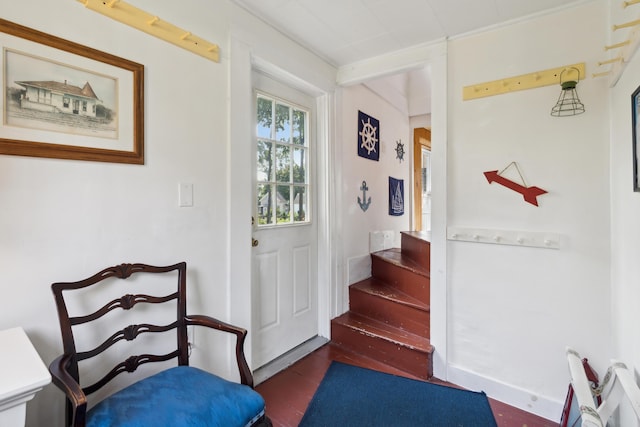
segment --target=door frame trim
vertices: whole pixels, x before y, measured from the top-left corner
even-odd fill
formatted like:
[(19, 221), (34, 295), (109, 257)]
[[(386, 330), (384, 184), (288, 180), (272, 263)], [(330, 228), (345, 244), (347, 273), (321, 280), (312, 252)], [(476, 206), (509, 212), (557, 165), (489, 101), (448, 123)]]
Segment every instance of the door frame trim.
[(431, 151), (431, 130), (426, 128), (415, 128), (413, 136), (413, 181), (414, 185), (413, 202), (414, 211), (413, 214), (413, 231), (420, 231), (422, 228), (422, 174), (421, 167), (417, 167), (422, 165), (422, 148), (424, 147)]
[(431, 341), (436, 350), (434, 354), (434, 376), (446, 380), (448, 376), (448, 312), (447, 227), (448, 222), (447, 201), (447, 189), (448, 91), (448, 42), (446, 38), (436, 41), (351, 64), (347, 64), (338, 70), (337, 85), (344, 86), (362, 83), (368, 80), (419, 68), (426, 68), (430, 72), (432, 84), (431, 103), (432, 153), (432, 202), (431, 261)]
[[(329, 201), (334, 200), (335, 189), (329, 173), (331, 146), (330, 132), (333, 109), (333, 94), (323, 90), (297, 77), (255, 54), (250, 46), (235, 37), (231, 37), (230, 74), (229, 98), (230, 106), (230, 124), (228, 145), (229, 159), (228, 192), (229, 226), (227, 239), (229, 243), (228, 298), (227, 306), (230, 321), (251, 331), (253, 311), (251, 302), (251, 269), (245, 268), (252, 263), (251, 243), (252, 234), (251, 217), (253, 210), (251, 197), (233, 197), (232, 194), (252, 194), (253, 183), (251, 177), (246, 171), (251, 170), (251, 151), (253, 135), (244, 118), (253, 116), (253, 89), (252, 72), (257, 70), (308, 94), (315, 98), (317, 111), (316, 124), (317, 162), (316, 166), (318, 246), (317, 251), (318, 272), (317, 276), (318, 296), (318, 336), (330, 338), (331, 302), (336, 284), (334, 273), (336, 261), (331, 249), (332, 224), (335, 217), (334, 205)], [(245, 343), (245, 353), (251, 368), (253, 356), (253, 343), (248, 339)]]

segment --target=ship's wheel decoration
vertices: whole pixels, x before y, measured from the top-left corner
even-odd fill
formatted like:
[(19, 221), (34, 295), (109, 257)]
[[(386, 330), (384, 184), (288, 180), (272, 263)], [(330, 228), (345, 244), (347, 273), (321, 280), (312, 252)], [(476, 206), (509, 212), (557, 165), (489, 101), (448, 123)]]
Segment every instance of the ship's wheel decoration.
[[(497, 170), (484, 172), (484, 174), (490, 184), (494, 182), (519, 193), (523, 196), (525, 201), (538, 207), (537, 197), (548, 192), (547, 191), (536, 186), (528, 187), (526, 184), (517, 162), (512, 162), (505, 168), (499, 172)], [(523, 184), (520, 184), (501, 175), (511, 167), (515, 167)]]
[(367, 193), (366, 193), (369, 189), (367, 185), (366, 181), (362, 181), (362, 185), (361, 185), (360, 189), (362, 192), (362, 200), (359, 196), (357, 199), (358, 203), (363, 212), (366, 212), (368, 208), (371, 203), (371, 197), (368, 197), (368, 201), (367, 198)]
[(404, 144), (402, 144), (401, 140), (397, 140), (399, 141), (396, 141), (396, 146), (395, 150), (397, 155), (396, 156), (400, 163), (404, 160), (405, 149), (404, 148)]
[(360, 111), (358, 113), (358, 156), (377, 161), (379, 160), (379, 139), (380, 129), (378, 120)]

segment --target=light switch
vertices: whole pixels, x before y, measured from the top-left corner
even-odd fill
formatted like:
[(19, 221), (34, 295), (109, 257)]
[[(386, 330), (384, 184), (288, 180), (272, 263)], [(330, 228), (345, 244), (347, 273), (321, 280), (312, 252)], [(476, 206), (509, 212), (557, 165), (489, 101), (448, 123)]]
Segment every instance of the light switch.
[(179, 183), (179, 207), (193, 207), (193, 184), (189, 183)]

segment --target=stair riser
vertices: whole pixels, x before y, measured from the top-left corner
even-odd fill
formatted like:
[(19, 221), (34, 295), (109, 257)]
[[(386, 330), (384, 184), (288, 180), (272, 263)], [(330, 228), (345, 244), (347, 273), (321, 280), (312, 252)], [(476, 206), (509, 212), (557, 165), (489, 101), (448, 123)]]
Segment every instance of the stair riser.
[(337, 344), (352, 351), (393, 366), (420, 378), (427, 379), (433, 377), (433, 363), (431, 354), (426, 353), (398, 345), (380, 338), (371, 336), (337, 323), (332, 323), (332, 341)]
[(429, 312), (415, 307), (400, 304), (393, 301), (351, 288), (349, 289), (349, 302), (351, 311), (389, 324), (427, 338), (430, 338), (430, 319)]
[(402, 252), (410, 257), (414, 261), (428, 270), (430, 269), (430, 242), (407, 235), (403, 234), (401, 236), (401, 246)]
[(429, 289), (430, 281), (429, 277), (423, 276), (414, 272), (384, 261), (376, 256), (372, 256), (372, 276), (419, 300), (428, 305), (430, 304), (430, 293)]

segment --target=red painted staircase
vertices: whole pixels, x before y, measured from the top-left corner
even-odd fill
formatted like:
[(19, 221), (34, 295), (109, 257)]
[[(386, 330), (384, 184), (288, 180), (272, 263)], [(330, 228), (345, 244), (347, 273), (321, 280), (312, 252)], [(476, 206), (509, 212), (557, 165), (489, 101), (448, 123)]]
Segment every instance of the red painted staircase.
[(331, 321), (332, 342), (343, 347), (387, 364), (424, 379), (432, 378), (433, 372), (433, 347), (430, 343), (430, 277), (429, 273), (430, 257), (430, 244), (425, 233), (419, 232), (402, 232), (400, 249), (396, 248), (371, 253), (372, 277), (349, 286), (349, 311)]

